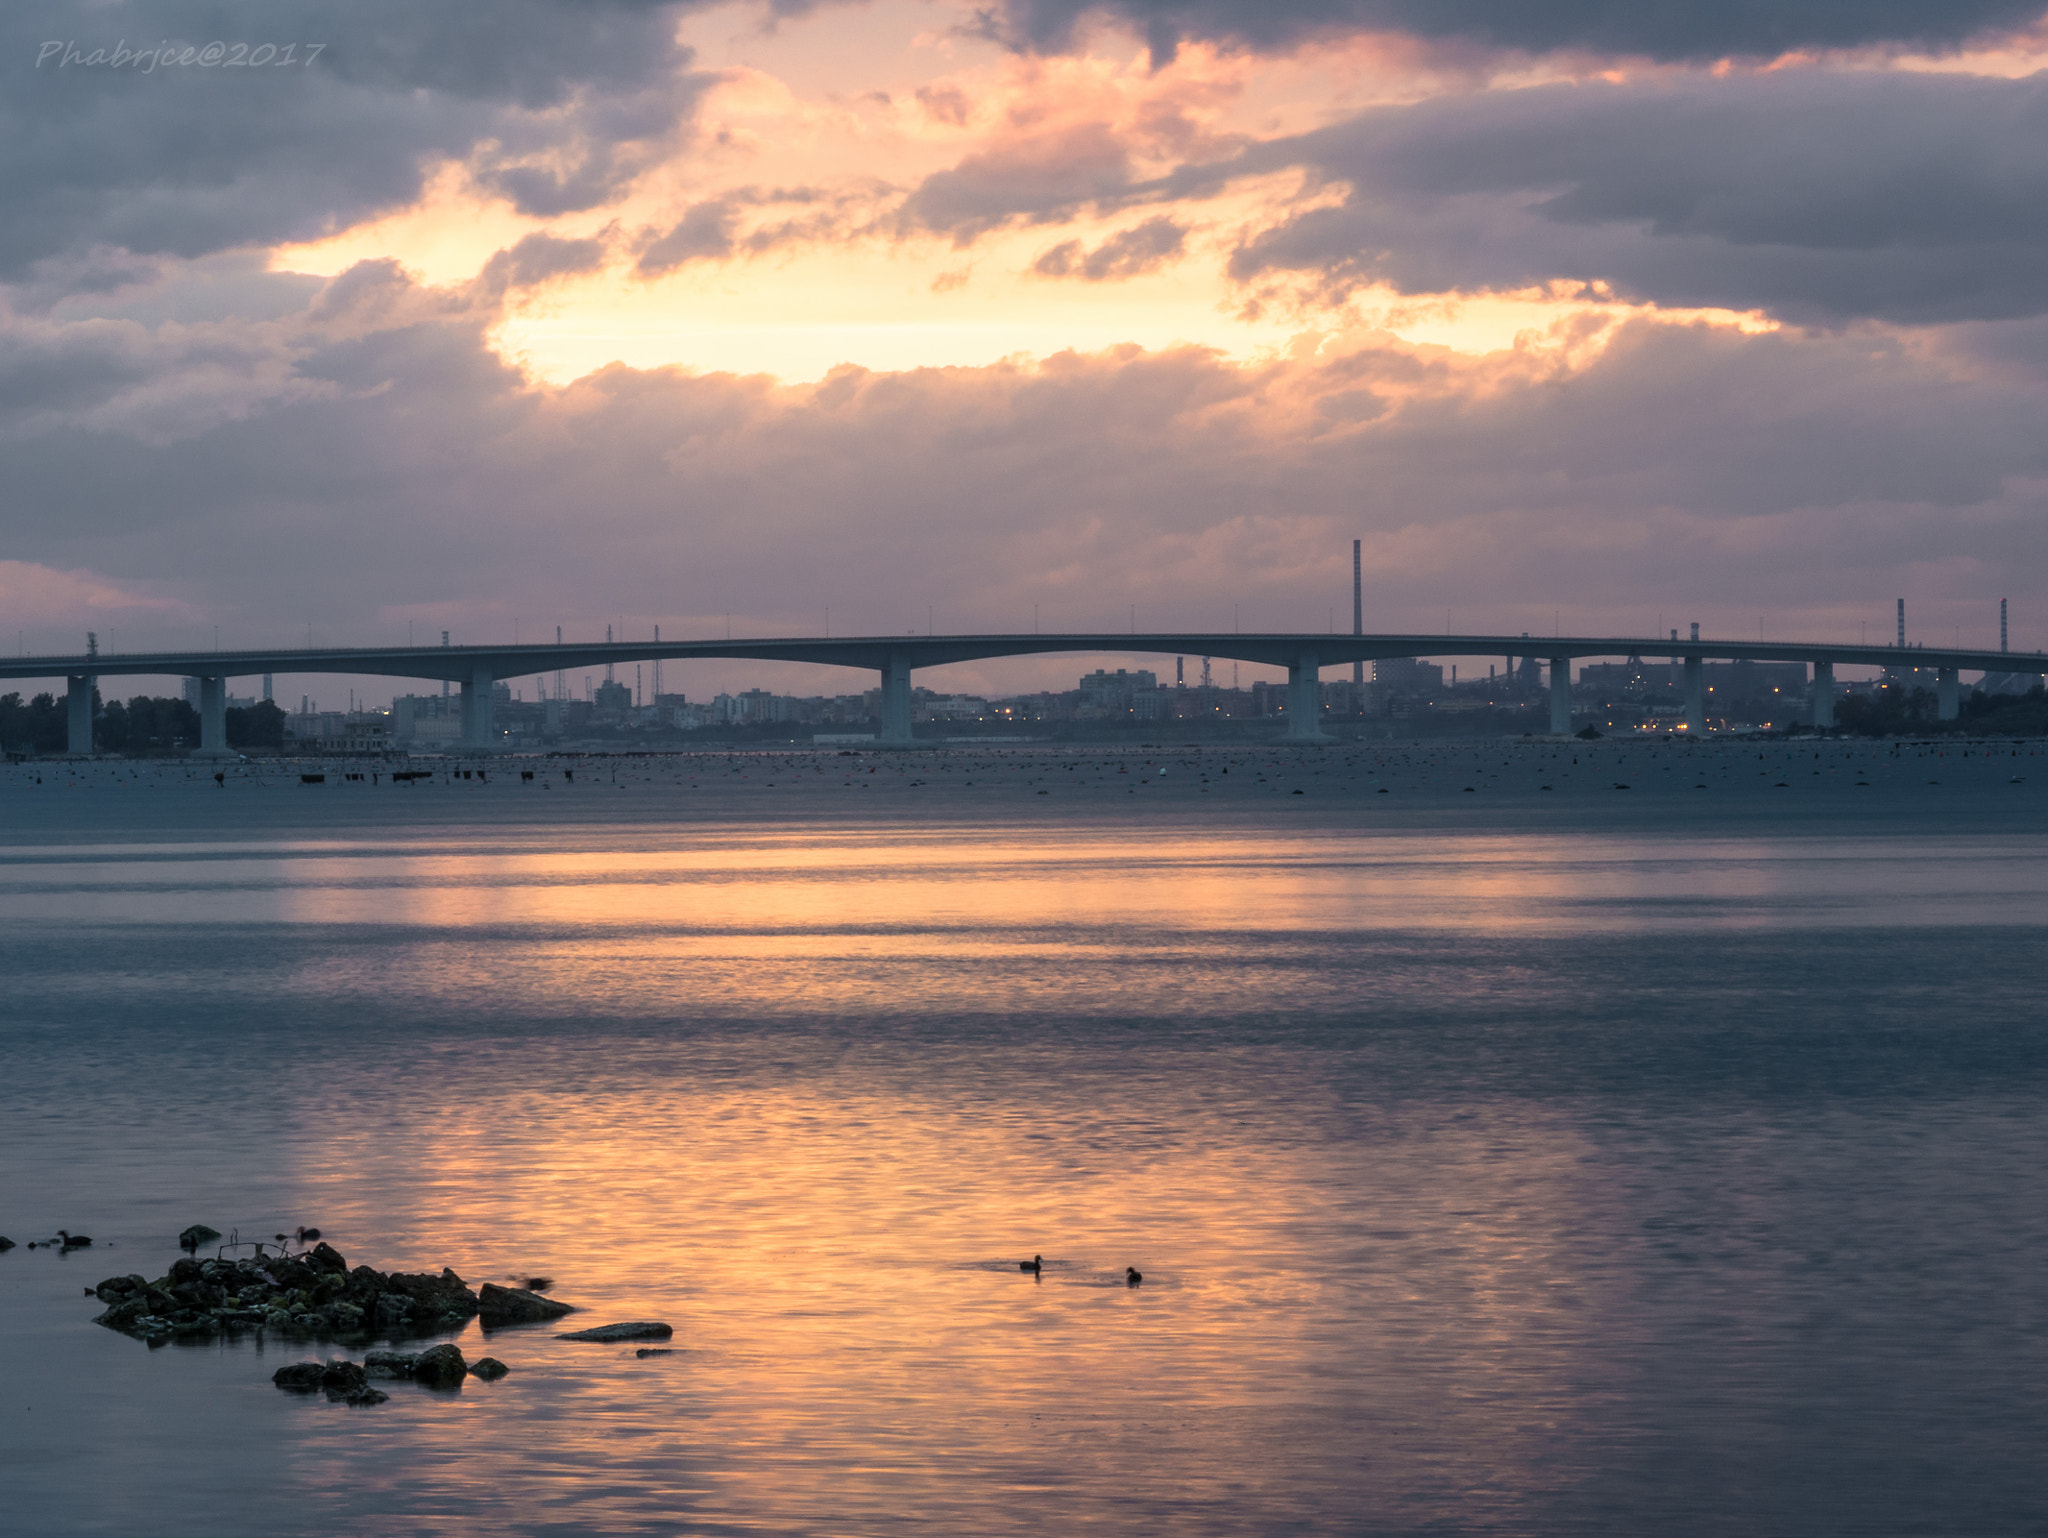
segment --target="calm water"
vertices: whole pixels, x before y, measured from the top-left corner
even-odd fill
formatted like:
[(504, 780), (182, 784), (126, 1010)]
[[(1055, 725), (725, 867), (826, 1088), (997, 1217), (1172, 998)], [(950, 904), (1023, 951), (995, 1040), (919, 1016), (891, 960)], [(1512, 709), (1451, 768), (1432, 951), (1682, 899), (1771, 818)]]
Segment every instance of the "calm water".
[[(91, 1231), (92, 1252), (0, 1255), (0, 1527), (26, 1532), (371, 1531), (397, 1533), (2024, 1533), (2048, 1531), (2048, 1036), (2039, 1002), (2048, 909), (2048, 758), (1674, 750), (1119, 754), (715, 758), (404, 788), (164, 770), (6, 770), (0, 780), (0, 1234)], [(271, 1369), (325, 1351), (277, 1339), (154, 1349), (94, 1327), (82, 1286), (174, 1259), (171, 1235), (196, 1220), (251, 1234), (316, 1222), (354, 1264), (455, 1268), (472, 1282), (545, 1272), (586, 1322), (655, 1317), (677, 1326), (670, 1357), (494, 1331), (508, 1379), (356, 1410), (276, 1392)]]

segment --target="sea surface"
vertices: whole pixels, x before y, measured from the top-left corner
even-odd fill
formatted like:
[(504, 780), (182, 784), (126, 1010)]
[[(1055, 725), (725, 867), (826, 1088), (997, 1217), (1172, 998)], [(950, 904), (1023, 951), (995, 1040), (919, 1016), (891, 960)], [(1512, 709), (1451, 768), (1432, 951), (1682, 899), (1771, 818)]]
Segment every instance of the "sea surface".
[[(21, 1246), (0, 1256), (0, 1530), (25, 1533), (733, 1534), (2030, 1534), (2048, 1531), (2048, 750), (1734, 743), (789, 753), (447, 762), (416, 784), (358, 765), (21, 765), (0, 769), (0, 1231)], [(556, 1340), (554, 1325), (451, 1336), (510, 1364), (507, 1378), (356, 1409), (274, 1389), (274, 1368), (343, 1349), (274, 1333), (156, 1348), (91, 1324), (102, 1276), (167, 1269), (178, 1230), (194, 1222), (256, 1238), (315, 1223), (352, 1264), (553, 1281), (578, 1324), (668, 1320), (671, 1355)], [(73, 1253), (25, 1248), (63, 1227), (95, 1238)]]

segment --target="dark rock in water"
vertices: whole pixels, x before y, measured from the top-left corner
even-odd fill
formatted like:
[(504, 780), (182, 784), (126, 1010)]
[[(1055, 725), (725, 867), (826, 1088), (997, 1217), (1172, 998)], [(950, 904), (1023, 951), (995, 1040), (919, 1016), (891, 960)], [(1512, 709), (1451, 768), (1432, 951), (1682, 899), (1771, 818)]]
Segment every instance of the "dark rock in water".
[(422, 1273), (409, 1274), (393, 1273), (382, 1279), (384, 1294), (403, 1296), (407, 1300), (406, 1315), (417, 1324), (459, 1323), (477, 1314), (479, 1306), (477, 1297), (453, 1270), (444, 1268), (438, 1276)]
[(195, 1250), (200, 1245), (222, 1237), (220, 1231), (203, 1224), (195, 1224), (182, 1231), (178, 1237), (179, 1245), (188, 1250)]
[(669, 1339), (673, 1334), (673, 1328), (668, 1323), (642, 1321), (617, 1323), (559, 1335), (555, 1338), (565, 1340), (607, 1343), (641, 1339)]
[(321, 1241), (303, 1258), (318, 1271), (333, 1273), (345, 1273), (349, 1270), (345, 1259), (327, 1243)]
[(460, 1350), (451, 1344), (443, 1343), (420, 1353), (414, 1364), (413, 1379), (431, 1387), (458, 1387), (469, 1370)]
[(412, 1378), (419, 1354), (382, 1350), (366, 1352), (363, 1365), (366, 1375), (373, 1378), (399, 1379)]
[(277, 1369), (273, 1376), (273, 1383), (280, 1388), (295, 1392), (315, 1392), (321, 1388), (326, 1370), (325, 1365), (315, 1360), (293, 1364)]
[(367, 1388), (367, 1375), (362, 1365), (342, 1360), (332, 1360), (325, 1365), (320, 1386), (330, 1391), (348, 1392)]
[(670, 1348), (638, 1348), (635, 1353), (636, 1358), (646, 1358), (674, 1354)]
[(469, 1366), (469, 1373), (487, 1381), (494, 1381), (506, 1375), (511, 1370), (501, 1361), (492, 1357), (484, 1357)]
[(547, 1277), (528, 1277), (521, 1284), (527, 1291), (543, 1292), (554, 1286), (554, 1279)]
[(0, 1254), (17, 1246), (14, 1242), (4, 1236), (0, 1236)]
[(277, 1369), (272, 1380), (279, 1388), (301, 1393), (324, 1391), (331, 1400), (355, 1406), (373, 1405), (387, 1401), (389, 1396), (370, 1386), (365, 1366), (339, 1359), (326, 1362), (301, 1362)]
[(558, 1318), (574, 1310), (573, 1306), (543, 1297), (530, 1289), (506, 1288), (486, 1281), (479, 1290), (478, 1299), (482, 1322), (487, 1326), (515, 1324)]

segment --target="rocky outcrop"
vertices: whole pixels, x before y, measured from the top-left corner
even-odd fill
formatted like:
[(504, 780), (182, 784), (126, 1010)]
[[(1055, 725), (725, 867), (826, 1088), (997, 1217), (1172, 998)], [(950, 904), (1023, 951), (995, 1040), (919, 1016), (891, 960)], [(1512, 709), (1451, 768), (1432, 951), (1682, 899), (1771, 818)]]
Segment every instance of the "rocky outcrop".
[(479, 1306), (481, 1321), (487, 1328), (555, 1319), (574, 1311), (574, 1306), (541, 1296), (538, 1292), (522, 1288), (509, 1288), (486, 1282), (479, 1288)]
[(0, 1236), (0, 1254), (17, 1246), (14, 1241), (3, 1236)]
[(204, 1224), (194, 1224), (182, 1231), (178, 1237), (178, 1243), (183, 1249), (194, 1250), (199, 1246), (222, 1237), (220, 1231)]
[(673, 1334), (673, 1327), (666, 1323), (646, 1321), (616, 1323), (558, 1335), (554, 1338), (563, 1340), (606, 1343), (644, 1339), (669, 1339)]
[(322, 1243), (302, 1255), (242, 1259), (179, 1259), (166, 1275), (151, 1281), (137, 1274), (107, 1278), (95, 1291), (107, 1308), (94, 1322), (155, 1343), (176, 1336), (207, 1336), (254, 1329), (319, 1335), (422, 1334), (455, 1327), (479, 1313), (478, 1298), (452, 1269), (433, 1274), (382, 1273), (362, 1264), (352, 1269), (332, 1246)]
[(510, 1370), (506, 1364), (494, 1357), (484, 1357), (469, 1365), (470, 1375), (489, 1381), (494, 1381), (506, 1375)]

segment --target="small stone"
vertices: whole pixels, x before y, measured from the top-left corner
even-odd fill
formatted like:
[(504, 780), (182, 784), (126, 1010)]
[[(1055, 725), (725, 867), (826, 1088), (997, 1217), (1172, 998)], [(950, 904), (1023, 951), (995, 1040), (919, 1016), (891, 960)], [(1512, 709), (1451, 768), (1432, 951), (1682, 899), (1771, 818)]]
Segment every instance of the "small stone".
[(413, 1375), (415, 1380), (432, 1387), (458, 1387), (469, 1370), (460, 1350), (452, 1344), (443, 1343), (420, 1353), (414, 1362)]
[(641, 1321), (617, 1323), (559, 1335), (555, 1338), (564, 1340), (606, 1343), (640, 1339), (669, 1339), (674, 1333), (672, 1326), (662, 1322)]
[(352, 1406), (370, 1406), (388, 1401), (389, 1396), (379, 1390), (366, 1386), (349, 1392), (343, 1396), (344, 1402)]
[(635, 1354), (636, 1358), (646, 1358), (674, 1354), (670, 1348), (647, 1348), (643, 1347), (636, 1350)]
[(182, 1231), (178, 1237), (178, 1242), (180, 1246), (189, 1250), (196, 1249), (199, 1245), (221, 1238), (220, 1231), (203, 1224), (195, 1224)]
[(400, 1379), (413, 1377), (419, 1354), (381, 1350), (366, 1353), (363, 1364), (366, 1374), (372, 1378)]
[(501, 1361), (492, 1357), (484, 1357), (471, 1364), (468, 1369), (471, 1374), (487, 1381), (494, 1381), (506, 1375), (510, 1369)]
[(325, 1365), (315, 1360), (293, 1364), (280, 1368), (273, 1374), (273, 1383), (280, 1388), (295, 1392), (313, 1392), (321, 1389), (326, 1371)]
[(3, 1236), (0, 1236), (0, 1254), (17, 1246), (14, 1241)]
[(573, 1306), (543, 1297), (531, 1290), (520, 1288), (507, 1288), (486, 1281), (479, 1290), (479, 1309), (482, 1321), (487, 1327), (540, 1321), (560, 1317), (574, 1311)]

